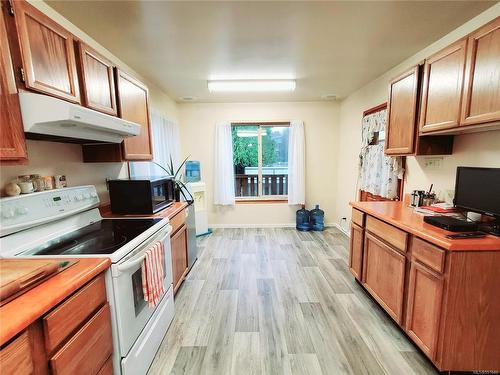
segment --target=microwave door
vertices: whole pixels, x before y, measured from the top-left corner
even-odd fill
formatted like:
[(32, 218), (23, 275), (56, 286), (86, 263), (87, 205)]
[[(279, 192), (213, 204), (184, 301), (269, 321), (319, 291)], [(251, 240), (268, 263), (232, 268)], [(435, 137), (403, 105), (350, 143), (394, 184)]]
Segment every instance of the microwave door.
[(169, 197), (168, 182), (161, 182), (152, 186), (152, 193), (151, 195), (153, 212), (156, 212), (166, 207), (172, 201)]

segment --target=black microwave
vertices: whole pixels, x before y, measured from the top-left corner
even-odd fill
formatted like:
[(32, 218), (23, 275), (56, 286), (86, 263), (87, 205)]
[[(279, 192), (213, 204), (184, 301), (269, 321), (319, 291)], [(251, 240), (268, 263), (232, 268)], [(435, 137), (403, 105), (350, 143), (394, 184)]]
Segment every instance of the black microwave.
[(171, 177), (133, 177), (126, 179), (122, 179), (108, 180), (108, 184), (111, 208), (112, 212), (118, 214), (153, 214), (169, 206), (175, 201), (174, 182)]

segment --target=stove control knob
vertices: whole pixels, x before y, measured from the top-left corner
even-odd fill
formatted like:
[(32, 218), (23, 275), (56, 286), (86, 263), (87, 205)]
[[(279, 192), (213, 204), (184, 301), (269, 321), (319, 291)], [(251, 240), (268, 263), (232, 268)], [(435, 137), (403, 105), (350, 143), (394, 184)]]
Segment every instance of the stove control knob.
[(96, 198), (97, 197), (97, 193), (95, 192), (91, 192), (90, 195), (92, 198)]
[(24, 215), (28, 214), (28, 210), (29, 211), (27, 207), (19, 207), (16, 209), (16, 213), (20, 215)]
[(15, 215), (15, 213), (13, 209), (6, 209), (2, 211), (2, 217), (6, 219), (9, 219), (14, 217)]
[(84, 198), (85, 199), (90, 199), (91, 197), (91, 195), (89, 193), (85, 193)]
[(78, 201), (82, 201), (84, 197), (82, 196), (84, 195), (80, 194), (76, 196), (75, 195), (75, 200)]

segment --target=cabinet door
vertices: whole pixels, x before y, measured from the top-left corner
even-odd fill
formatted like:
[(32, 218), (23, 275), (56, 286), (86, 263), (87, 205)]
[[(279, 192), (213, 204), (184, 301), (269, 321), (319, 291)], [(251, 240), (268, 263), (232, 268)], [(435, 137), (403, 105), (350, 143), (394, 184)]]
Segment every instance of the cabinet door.
[(27, 331), (25, 331), (9, 344), (0, 350), (0, 373), (6, 375), (16, 374), (21, 375), (30, 375), (34, 373), (33, 359), (30, 344), (30, 340)]
[(424, 66), (422, 102), (420, 120), (420, 131), (424, 133), (444, 129), (454, 128), (459, 126), (460, 116), (460, 110), (464, 75), (466, 48), (467, 39), (462, 39), (437, 53), (427, 59)]
[(461, 121), (461, 125), (470, 125), (483, 123), (500, 121), (500, 17), (499, 17), (471, 34), (468, 39), (466, 69)]
[(78, 57), (82, 87), (83, 104), (92, 109), (115, 116), (117, 116), (116, 93), (114, 77), (113, 64), (84, 43), (79, 41), (78, 46)]
[(124, 119), (141, 125), (141, 131), (139, 135), (125, 139), (123, 143), (122, 155), (125, 160), (152, 160), (152, 150), (149, 113), (148, 94), (148, 90), (146, 86), (117, 68), (117, 76), (116, 74), (118, 95), (119, 111), (120, 117)]
[(362, 263), (363, 253), (364, 232), (363, 228), (353, 223), (351, 225), (350, 249), (349, 260), (349, 269), (356, 279), (361, 280)]
[(405, 256), (400, 253), (389, 245), (367, 232), (365, 236), (363, 263), (363, 276), (362, 281), (364, 286), (398, 324), (402, 323), (403, 296), (404, 292), (405, 268)]
[(40, 11), (25, 1), (13, 1), (19, 40), (21, 49), (25, 76), (25, 84), (27, 88), (64, 99), (76, 103), (80, 103), (79, 89), (75, 56), (73, 35)]
[(389, 87), (388, 114), (388, 118), (386, 130), (385, 153), (389, 155), (408, 155), (414, 152), (417, 112), (418, 87), (419, 77), (419, 67), (415, 66), (390, 82)]
[(1, 135), (0, 140), (0, 160), (14, 160), (23, 159), (27, 157), (26, 147), (18, 96), (14, 75), (5, 22), (2, 11), (0, 15), (0, 131)]
[(435, 358), (441, 311), (443, 288), (443, 282), (442, 278), (425, 267), (412, 260), (411, 266), (407, 305), (407, 310), (406, 329), (408, 334), (414, 341), (431, 359)]
[(185, 224), (171, 237), (172, 270), (173, 276), (174, 294), (180, 286), (183, 280), (185, 274), (188, 267), (187, 256), (187, 227)]

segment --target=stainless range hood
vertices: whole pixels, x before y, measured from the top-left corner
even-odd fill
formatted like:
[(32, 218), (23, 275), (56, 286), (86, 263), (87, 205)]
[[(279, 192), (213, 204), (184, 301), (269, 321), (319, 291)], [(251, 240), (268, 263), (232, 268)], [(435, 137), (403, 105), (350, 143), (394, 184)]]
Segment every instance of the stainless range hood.
[(96, 142), (121, 143), (124, 138), (139, 135), (142, 127), (135, 123), (102, 113), (49, 96), (28, 92), (20, 92), (19, 96), (24, 129), (28, 135), (53, 137), (59, 140), (66, 138), (81, 141), (78, 143), (89, 143)]

